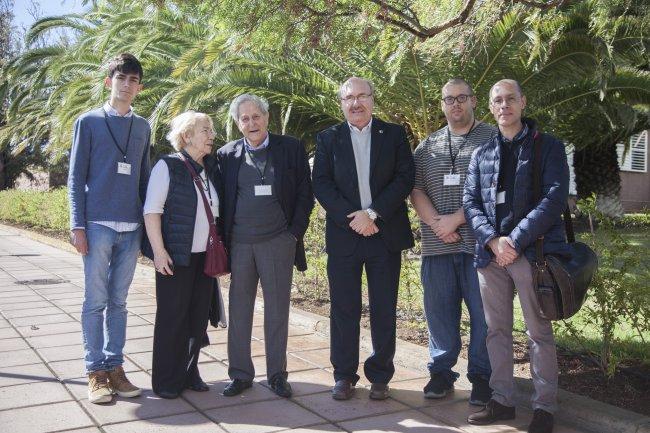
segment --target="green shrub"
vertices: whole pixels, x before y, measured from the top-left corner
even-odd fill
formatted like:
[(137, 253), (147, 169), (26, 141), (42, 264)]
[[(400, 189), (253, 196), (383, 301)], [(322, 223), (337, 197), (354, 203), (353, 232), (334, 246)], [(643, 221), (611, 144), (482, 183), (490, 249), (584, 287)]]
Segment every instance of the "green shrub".
[(18, 224), (66, 233), (69, 228), (69, 218), (67, 188), (59, 188), (51, 191), (8, 190), (0, 191), (0, 220)]

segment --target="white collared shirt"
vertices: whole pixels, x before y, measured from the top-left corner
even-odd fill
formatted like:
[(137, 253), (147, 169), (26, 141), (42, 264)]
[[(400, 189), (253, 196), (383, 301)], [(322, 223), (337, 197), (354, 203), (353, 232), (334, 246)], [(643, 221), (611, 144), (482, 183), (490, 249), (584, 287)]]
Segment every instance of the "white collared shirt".
[(264, 140), (261, 144), (256, 147), (253, 147), (248, 141), (244, 136), (244, 144), (247, 150), (255, 152), (254, 151), (263, 149), (267, 147), (269, 143), (269, 134), (268, 131), (266, 137)]
[(372, 118), (369, 123), (361, 129), (358, 128), (348, 122), (355, 159), (359, 190), (361, 208), (365, 210), (372, 204), (372, 198), (369, 181), (370, 173), (371, 134)]
[(109, 104), (111, 103), (107, 101), (104, 105), (103, 108), (106, 113), (110, 116), (125, 117), (127, 118), (132, 116), (133, 114), (133, 107), (131, 106), (129, 107), (129, 111), (124, 115), (123, 116), (114, 108)]

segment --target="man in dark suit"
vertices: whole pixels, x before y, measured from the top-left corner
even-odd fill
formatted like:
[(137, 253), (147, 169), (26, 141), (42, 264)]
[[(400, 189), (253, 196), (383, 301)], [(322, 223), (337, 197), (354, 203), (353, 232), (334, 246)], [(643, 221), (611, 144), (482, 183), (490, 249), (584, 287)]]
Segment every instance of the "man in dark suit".
[(384, 399), (388, 397), (388, 384), (394, 373), (393, 361), (396, 337), (396, 308), (401, 262), (401, 251), (412, 247), (414, 243), (407, 212), (406, 199), (413, 187), (415, 171), (413, 159), (404, 128), (373, 117), (373, 86), (368, 80), (352, 77), (340, 86), (339, 96), (346, 121), (320, 132), (317, 136), (317, 146), (313, 171), (313, 185), (316, 198), (326, 211), (326, 243), (331, 303), (331, 359), (334, 369), (335, 386), (332, 391), (333, 399), (344, 400), (351, 398), (358, 378), (360, 317), (362, 305), (361, 286), (362, 271), (364, 267), (367, 275), (373, 353), (364, 363), (365, 375), (372, 384), (370, 399)]
[(292, 391), (287, 379), (286, 358), (289, 306), (293, 266), (302, 271), (307, 270), (303, 239), (314, 204), (308, 160), (303, 144), (294, 137), (268, 133), (268, 102), (254, 95), (244, 94), (235, 98), (230, 107), (230, 113), (244, 137), (224, 145), (216, 154), (223, 187), (220, 201), (223, 220), (225, 244), (230, 253), (231, 281), (229, 292), (229, 313), (228, 346), (229, 374), (232, 381), (223, 391), (224, 396), (235, 396), (251, 386), (255, 375), (250, 346), (254, 306), (258, 282), (261, 281), (264, 298), (264, 334), (268, 383), (276, 395), (290, 398)]

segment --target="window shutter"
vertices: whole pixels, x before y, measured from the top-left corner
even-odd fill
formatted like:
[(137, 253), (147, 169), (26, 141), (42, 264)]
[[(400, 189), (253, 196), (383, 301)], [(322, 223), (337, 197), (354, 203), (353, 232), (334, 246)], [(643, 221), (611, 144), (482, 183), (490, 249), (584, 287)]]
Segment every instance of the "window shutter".
[(646, 173), (647, 169), (648, 139), (648, 129), (638, 134), (631, 136), (630, 139), (628, 151), (624, 154), (625, 147), (623, 143), (617, 143), (617, 153), (618, 154), (620, 170), (623, 171)]

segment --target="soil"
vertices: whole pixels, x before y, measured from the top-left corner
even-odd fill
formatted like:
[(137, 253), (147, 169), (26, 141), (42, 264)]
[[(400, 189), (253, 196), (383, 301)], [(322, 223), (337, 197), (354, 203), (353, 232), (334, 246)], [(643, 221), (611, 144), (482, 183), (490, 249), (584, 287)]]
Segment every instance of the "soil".
[[(631, 360), (610, 379), (606, 378), (595, 364), (585, 356), (569, 352), (558, 347), (559, 385), (562, 389), (641, 414), (650, 416), (650, 395), (647, 391), (650, 387), (650, 366), (644, 365), (639, 361)], [(515, 334), (514, 353), (514, 370), (517, 377), (530, 378), (530, 366), (527, 343), (525, 334)], [(423, 346), (428, 346), (428, 332), (420, 327), (414, 327), (409, 320), (398, 318), (397, 327), (397, 338)], [(329, 302), (320, 300), (306, 299), (298, 297), (294, 294), (292, 298), (292, 305), (297, 308), (324, 316), (329, 317)], [(361, 323), (364, 328), (369, 328), (368, 312), (363, 310)], [(466, 359), (468, 338), (463, 336), (463, 345), (460, 356)]]

